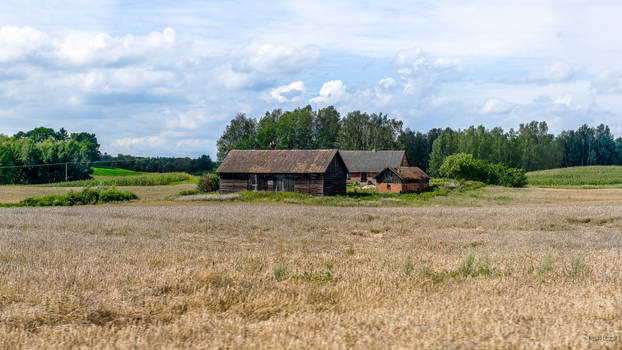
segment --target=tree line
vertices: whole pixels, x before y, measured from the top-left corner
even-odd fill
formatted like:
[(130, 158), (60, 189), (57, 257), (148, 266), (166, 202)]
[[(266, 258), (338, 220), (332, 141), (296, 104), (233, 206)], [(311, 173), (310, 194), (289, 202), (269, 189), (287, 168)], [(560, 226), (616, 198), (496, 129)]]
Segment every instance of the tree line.
[(608, 126), (602, 124), (595, 127), (584, 125), (575, 130), (563, 131), (557, 136), (550, 133), (546, 122), (533, 121), (519, 125), (518, 129), (504, 130), (498, 127), (488, 129), (483, 126), (472, 126), (466, 129), (434, 128), (426, 132), (403, 129), (403, 123), (382, 113), (372, 114), (355, 111), (347, 113), (343, 116), (332, 106), (313, 111), (311, 105), (291, 111), (273, 110), (256, 119), (240, 113), (228, 124), (218, 142), (218, 159), (222, 161), (230, 149), (326, 149), (335, 148), (347, 150), (405, 150), (410, 164), (419, 167), (435, 176), (439, 175), (439, 169), (446, 157), (454, 154), (465, 153), (487, 162), (523, 169), (527, 171), (585, 165), (622, 165), (622, 138), (615, 139)]
[(100, 161), (106, 161), (104, 164), (111, 167), (119, 168), (141, 172), (158, 172), (162, 173), (175, 172), (185, 172), (193, 174), (200, 174), (212, 171), (216, 165), (208, 154), (196, 158), (182, 157), (137, 157), (129, 155), (119, 154), (115, 157), (107, 154), (101, 156)]
[[(19, 132), (11, 137), (0, 135), (0, 184), (25, 184), (58, 182), (67, 180), (79, 180), (89, 178), (90, 172), (90, 162), (97, 160), (99, 156), (99, 144), (94, 134), (83, 132), (70, 134), (62, 128), (58, 131), (49, 128), (41, 127), (27, 132)], [(56, 164), (47, 166), (33, 166), (31, 165)], [(72, 163), (67, 166), (55, 163)]]
[(167, 157), (137, 157), (121, 154), (115, 157), (107, 154), (102, 155), (99, 149), (100, 145), (95, 134), (83, 132), (69, 134), (63, 127), (57, 131), (51, 128), (40, 127), (26, 132), (21, 131), (12, 136), (0, 135), (0, 184), (28, 184), (61, 182), (67, 180), (71, 181), (89, 179), (92, 172), (91, 167), (94, 161), (98, 164), (145, 172), (179, 172), (198, 173), (209, 172), (215, 168), (215, 164), (207, 154), (194, 159), (186, 157), (181, 158)]

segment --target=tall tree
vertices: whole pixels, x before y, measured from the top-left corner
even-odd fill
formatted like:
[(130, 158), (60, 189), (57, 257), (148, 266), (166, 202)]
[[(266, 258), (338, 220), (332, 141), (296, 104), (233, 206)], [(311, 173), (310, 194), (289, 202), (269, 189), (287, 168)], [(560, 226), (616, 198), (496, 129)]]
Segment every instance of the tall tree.
[(223, 160), (231, 149), (250, 149), (254, 148), (256, 143), (255, 138), (257, 123), (254, 118), (247, 118), (243, 112), (236, 115), (236, 116), (225, 129), (224, 133), (217, 142), (218, 153), (217, 154), (218, 160)]
[(332, 106), (328, 106), (318, 111), (317, 113), (315, 130), (316, 138), (316, 146), (320, 149), (327, 149), (338, 148), (339, 144), (339, 136), (341, 133), (341, 118), (339, 112)]

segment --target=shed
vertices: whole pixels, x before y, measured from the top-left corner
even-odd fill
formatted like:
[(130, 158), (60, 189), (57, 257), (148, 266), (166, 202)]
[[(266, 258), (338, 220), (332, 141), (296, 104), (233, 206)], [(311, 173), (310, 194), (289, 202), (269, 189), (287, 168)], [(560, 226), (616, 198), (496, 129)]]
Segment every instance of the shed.
[(360, 151), (340, 151), (344, 161), (349, 171), (348, 183), (358, 182), (361, 183), (375, 183), (376, 175), (387, 167), (394, 167), (409, 166), (405, 151)]
[(338, 150), (231, 150), (223, 161), (217, 171), (220, 177), (220, 193), (230, 193), (248, 190), (253, 191), (287, 191), (315, 195), (333, 195), (346, 193), (346, 178), (348, 170)]
[(429, 187), (429, 176), (418, 167), (388, 167), (379, 173), (376, 177), (377, 182), (376, 187), (377, 192), (393, 193), (414, 192), (421, 192), (425, 190)]

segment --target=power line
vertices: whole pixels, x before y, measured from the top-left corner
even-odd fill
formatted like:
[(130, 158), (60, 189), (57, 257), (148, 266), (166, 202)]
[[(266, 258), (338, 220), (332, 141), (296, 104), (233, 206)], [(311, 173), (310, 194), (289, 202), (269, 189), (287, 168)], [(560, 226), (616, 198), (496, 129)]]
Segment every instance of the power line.
[(80, 162), (66, 162), (54, 163), (36, 164), (22, 165), (4, 166), (0, 166), (0, 169), (23, 168), (28, 167), (37, 167), (50, 166), (59, 165), (80, 164), (84, 164), (105, 163), (109, 163), (132, 162), (148, 160), (151, 160), (148, 158), (139, 158), (141, 159), (127, 160), (108, 160), (102, 161)]

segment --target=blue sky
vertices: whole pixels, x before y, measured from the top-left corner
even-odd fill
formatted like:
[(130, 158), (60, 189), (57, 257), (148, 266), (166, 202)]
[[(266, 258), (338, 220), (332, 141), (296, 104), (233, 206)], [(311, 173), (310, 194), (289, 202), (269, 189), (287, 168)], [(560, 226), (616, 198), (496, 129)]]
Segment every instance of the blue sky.
[(9, 134), (39, 126), (96, 132), (104, 151), (114, 154), (177, 156), (215, 155), (217, 140), (229, 120), (239, 112), (256, 117), (273, 108), (291, 109), (309, 104), (317, 109), (333, 103), (341, 112), (356, 110), (387, 113), (404, 121), (405, 127), (425, 131), (433, 127), (463, 128), (473, 124), (508, 129), (531, 120), (547, 120), (553, 133), (587, 124), (607, 123), (617, 136), (622, 136), (622, 45), (618, 37), (622, 30), (622, 4), (618, 1), (535, 1), (505, 2), (486, 0), (464, 1), (397, 1), (382, 3), (375, 1), (96, 1), (22, 1), (5, 0), (0, 3), (0, 133)]

